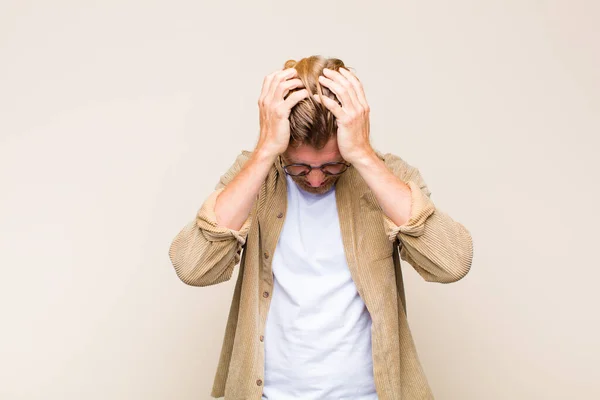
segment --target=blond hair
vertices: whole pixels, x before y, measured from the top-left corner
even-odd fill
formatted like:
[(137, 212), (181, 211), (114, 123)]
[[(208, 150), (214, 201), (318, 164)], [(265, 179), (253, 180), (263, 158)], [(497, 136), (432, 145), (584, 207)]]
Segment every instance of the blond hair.
[[(284, 69), (293, 67), (298, 71), (297, 76), (303, 83), (309, 93), (308, 97), (302, 100), (292, 108), (289, 118), (290, 124), (290, 145), (294, 147), (304, 144), (320, 150), (331, 138), (336, 136), (337, 125), (335, 116), (322, 104), (313, 99), (312, 94), (318, 94), (320, 98), (324, 96), (332, 99), (341, 104), (334, 93), (319, 83), (318, 77), (323, 74), (322, 69), (326, 68), (337, 71), (341, 67), (349, 69), (339, 58), (326, 58), (319, 55), (315, 55), (297, 61), (289, 60), (285, 62)], [(291, 93), (302, 88), (297, 88), (290, 91)]]

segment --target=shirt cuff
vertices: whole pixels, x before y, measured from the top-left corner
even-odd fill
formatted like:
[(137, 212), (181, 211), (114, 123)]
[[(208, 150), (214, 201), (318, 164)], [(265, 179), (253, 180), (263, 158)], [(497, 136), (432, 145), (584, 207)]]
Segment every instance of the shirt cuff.
[(418, 184), (412, 181), (404, 182), (411, 188), (411, 214), (409, 220), (404, 224), (399, 226), (394, 223), (388, 216), (384, 214), (384, 221), (387, 235), (390, 241), (394, 241), (400, 233), (416, 237), (420, 236), (424, 233), (425, 227), (425, 222), (430, 215), (435, 211), (435, 206), (432, 200), (420, 188)]
[(235, 238), (242, 246), (246, 241), (247, 236), (250, 228), (252, 217), (252, 211), (239, 230), (235, 230), (219, 225), (218, 225), (214, 209), (217, 197), (225, 188), (221, 188), (212, 192), (202, 205), (197, 214), (196, 223), (208, 241), (221, 241)]

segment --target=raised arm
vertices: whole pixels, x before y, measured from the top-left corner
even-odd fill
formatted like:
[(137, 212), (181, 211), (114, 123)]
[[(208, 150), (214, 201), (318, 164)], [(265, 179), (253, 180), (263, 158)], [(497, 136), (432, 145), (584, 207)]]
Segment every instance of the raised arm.
[(430, 197), (431, 192), (417, 168), (413, 167), (397, 156), (388, 153), (384, 155), (384, 162), (386, 166), (396, 177), (409, 186), (410, 213), (407, 220), (399, 226), (390, 217), (384, 214), (384, 222), (389, 239), (393, 241), (397, 239), (402, 243), (400, 254), (402, 259), (410, 263), (415, 269), (426, 281), (444, 283), (449, 283), (457, 281), (464, 277), (470, 270), (473, 257), (473, 242), (471, 234), (465, 226), (453, 219), (450, 215), (436, 207)]
[(292, 68), (279, 70), (265, 77), (261, 94), (258, 101), (260, 116), (260, 135), (254, 152), (242, 151), (235, 162), (221, 178), (214, 191), (204, 202), (194, 218), (176, 235), (169, 249), (169, 256), (178, 276), (184, 283), (194, 286), (208, 286), (230, 280), (235, 266), (241, 259), (241, 255), (252, 221), (259, 190), (277, 156), (286, 150), (290, 140), (289, 116), (291, 108), (308, 95), (301, 80), (296, 78), (297, 71)]
[[(246, 240), (251, 224), (252, 216), (251, 212), (261, 184), (270, 166), (268, 159), (255, 152), (242, 151), (234, 163), (220, 179), (214, 190), (203, 203), (196, 215), (176, 236), (172, 242), (169, 251), (169, 256), (178, 276), (184, 283), (194, 286), (208, 286), (230, 280), (234, 267), (239, 263), (243, 246)], [(224, 209), (225, 218), (217, 213)], [(242, 223), (235, 222), (235, 218), (242, 219)]]
[(401, 258), (409, 262), (426, 281), (446, 283), (457, 281), (466, 275), (471, 266), (473, 254), (473, 243), (470, 233), (464, 226), (436, 207), (430, 198), (431, 193), (417, 169), (409, 165), (397, 156), (388, 154), (380, 158), (370, 144), (370, 109), (361, 83), (352, 71), (341, 68), (337, 71), (324, 69), (319, 81), (335, 93), (341, 104), (325, 97), (315, 97), (335, 115), (338, 129), (337, 134), (339, 150), (345, 160), (353, 164), (371, 189), (383, 211), (385, 224), (390, 241), (398, 240), (402, 243)]

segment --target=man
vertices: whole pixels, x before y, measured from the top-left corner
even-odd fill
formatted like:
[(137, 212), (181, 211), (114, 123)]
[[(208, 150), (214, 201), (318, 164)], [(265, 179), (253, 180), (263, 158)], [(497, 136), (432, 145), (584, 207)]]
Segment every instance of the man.
[(339, 60), (315, 56), (293, 61), (265, 78), (258, 103), (260, 114), (260, 136), (254, 152), (243, 151), (192, 220), (173, 240), (168, 254), (179, 278), (188, 285), (207, 286), (230, 280), (236, 264), (241, 263), (212, 394), (230, 400), (352, 399), (361, 400), (432, 399), (432, 394), (418, 358), (408, 325), (400, 259), (408, 261), (426, 281), (448, 283), (464, 278), (471, 266), (473, 251), (472, 237), (465, 227), (434, 206), (428, 188), (418, 170), (395, 155), (376, 152), (369, 143), (369, 108), (360, 80)]

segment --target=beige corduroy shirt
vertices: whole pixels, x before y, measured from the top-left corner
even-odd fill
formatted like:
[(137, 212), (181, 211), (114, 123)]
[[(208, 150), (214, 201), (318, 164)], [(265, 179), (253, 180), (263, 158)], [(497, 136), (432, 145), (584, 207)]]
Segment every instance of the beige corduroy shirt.
[[(419, 360), (407, 321), (406, 305), (400, 259), (407, 262), (428, 282), (452, 283), (465, 276), (470, 269), (473, 255), (472, 237), (467, 229), (435, 206), (430, 197), (431, 193), (418, 170), (396, 155), (376, 152), (393, 174), (410, 186), (412, 206), (410, 220), (398, 227), (383, 212), (371, 190), (354, 167), (349, 168), (336, 182), (336, 197), (341, 233), (348, 266), (358, 291), (370, 314), (372, 321), (372, 350), (375, 385), (380, 400), (432, 399), (433, 395)], [(228, 400), (261, 400), (264, 375), (264, 331), (273, 288), (272, 259), (285, 218), (287, 202), (287, 183), (281, 164), (276, 160), (264, 182), (248, 218), (238, 231), (217, 225), (213, 207), (217, 196), (241, 169), (252, 153), (244, 149), (216, 186), (214, 191), (204, 202), (194, 218), (176, 235), (169, 249), (169, 256), (177, 275), (184, 283), (195, 286), (207, 286), (230, 280), (236, 265), (240, 265), (220, 357), (212, 390), (212, 397)]]

